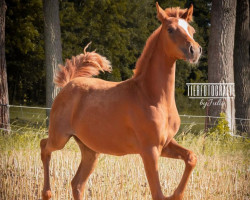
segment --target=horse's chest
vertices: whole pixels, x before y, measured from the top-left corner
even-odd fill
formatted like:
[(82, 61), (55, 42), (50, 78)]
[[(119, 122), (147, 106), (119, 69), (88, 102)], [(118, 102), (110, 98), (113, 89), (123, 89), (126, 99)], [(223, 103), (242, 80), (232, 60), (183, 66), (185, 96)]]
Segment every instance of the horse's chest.
[(180, 125), (180, 118), (177, 112), (176, 113), (172, 113), (168, 115), (166, 122), (166, 132), (168, 136), (168, 138), (173, 138), (175, 136), (179, 129)]
[(170, 111), (172, 112), (161, 112), (158, 116), (159, 119), (161, 119), (157, 121), (161, 123), (155, 123), (156, 127), (156, 132), (158, 132), (158, 139), (160, 142), (160, 144), (164, 144), (169, 141), (175, 136), (179, 129), (180, 125), (180, 118), (176, 109), (174, 109)]

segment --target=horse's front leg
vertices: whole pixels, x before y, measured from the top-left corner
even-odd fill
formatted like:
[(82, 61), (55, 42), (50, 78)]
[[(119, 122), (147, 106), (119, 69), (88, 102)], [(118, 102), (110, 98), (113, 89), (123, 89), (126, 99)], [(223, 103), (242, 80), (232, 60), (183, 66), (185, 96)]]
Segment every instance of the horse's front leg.
[(196, 164), (197, 160), (196, 155), (191, 151), (181, 146), (173, 139), (172, 139), (168, 145), (162, 150), (161, 156), (166, 157), (185, 160), (184, 161), (186, 166), (181, 180), (173, 195), (172, 196), (167, 198), (167, 200), (179, 200), (183, 199), (184, 193), (187, 183), (192, 171), (194, 168)]
[(153, 199), (154, 200), (164, 200), (164, 197), (162, 192), (161, 189), (158, 172), (158, 161), (160, 154), (157, 147), (151, 147), (144, 149), (143, 152), (142, 151), (141, 156), (143, 160), (144, 166), (146, 173), (147, 178), (149, 183), (150, 188)]

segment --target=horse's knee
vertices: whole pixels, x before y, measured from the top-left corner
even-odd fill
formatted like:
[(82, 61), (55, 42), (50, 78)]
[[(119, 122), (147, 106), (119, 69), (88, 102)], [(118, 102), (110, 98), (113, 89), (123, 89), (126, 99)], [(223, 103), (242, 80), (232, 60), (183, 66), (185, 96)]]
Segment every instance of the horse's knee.
[(189, 151), (186, 157), (185, 161), (186, 165), (192, 168), (194, 168), (196, 166), (197, 160), (196, 154), (191, 151)]
[(42, 196), (43, 200), (49, 200), (50, 199), (52, 195), (50, 190), (47, 190), (42, 192)]
[(40, 142), (40, 147), (42, 151), (45, 147), (47, 143), (47, 139), (48, 141), (47, 137), (46, 139), (42, 139)]

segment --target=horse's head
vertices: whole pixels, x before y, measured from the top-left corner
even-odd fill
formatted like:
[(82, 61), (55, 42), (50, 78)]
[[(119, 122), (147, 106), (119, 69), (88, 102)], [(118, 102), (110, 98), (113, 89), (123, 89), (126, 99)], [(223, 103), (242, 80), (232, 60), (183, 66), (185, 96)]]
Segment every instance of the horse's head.
[(191, 63), (197, 63), (202, 52), (202, 49), (198, 43), (193, 39), (193, 35), (195, 32), (194, 28), (188, 23), (192, 20), (193, 10), (193, 5), (188, 9), (170, 8), (163, 10), (156, 2), (157, 12), (157, 16), (159, 20), (160, 20), (162, 24), (162, 28), (161, 33), (159, 38), (164, 45), (164, 50), (168, 56), (173, 57), (176, 59), (182, 59), (187, 60)]

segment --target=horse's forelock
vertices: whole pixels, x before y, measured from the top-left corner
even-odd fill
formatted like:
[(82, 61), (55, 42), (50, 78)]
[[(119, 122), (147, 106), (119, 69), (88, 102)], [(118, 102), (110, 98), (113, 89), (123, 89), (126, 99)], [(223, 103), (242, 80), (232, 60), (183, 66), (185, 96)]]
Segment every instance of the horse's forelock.
[(170, 8), (166, 8), (165, 11), (167, 15), (167, 16), (171, 17), (175, 17), (179, 18), (179, 17), (181, 18), (183, 14), (188, 10), (186, 9), (182, 9), (179, 7), (172, 7)]

